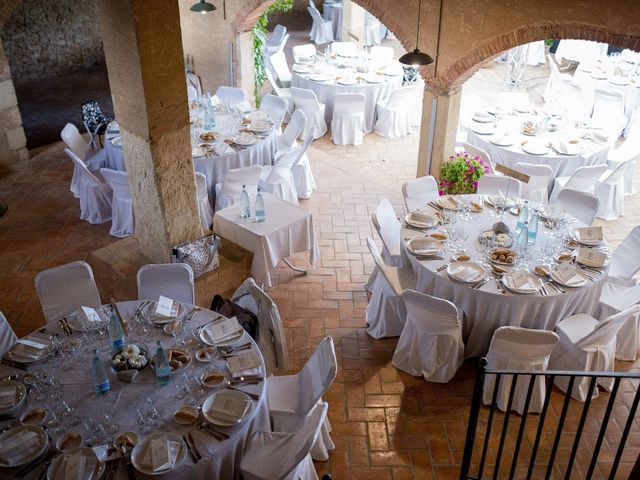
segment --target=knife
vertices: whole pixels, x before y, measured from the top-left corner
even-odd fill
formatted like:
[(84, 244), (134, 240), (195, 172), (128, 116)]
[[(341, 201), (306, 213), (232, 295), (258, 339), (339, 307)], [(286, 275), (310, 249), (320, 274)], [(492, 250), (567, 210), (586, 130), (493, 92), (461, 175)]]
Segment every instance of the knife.
[(0, 362), (4, 365), (24, 371), (27, 371), (27, 367), (24, 365), (14, 362), (14, 361), (3, 358)]
[(187, 434), (187, 437), (189, 441), (190, 442), (194, 452), (196, 455), (198, 459), (198, 461), (202, 459), (202, 457), (198, 450), (194, 440), (193, 437), (193, 435), (191, 431), (190, 430)]
[(185, 443), (187, 447), (187, 449), (194, 463), (198, 463), (198, 459), (196, 455), (193, 450), (192, 446), (188, 439), (186, 435), (185, 434), (182, 438)]

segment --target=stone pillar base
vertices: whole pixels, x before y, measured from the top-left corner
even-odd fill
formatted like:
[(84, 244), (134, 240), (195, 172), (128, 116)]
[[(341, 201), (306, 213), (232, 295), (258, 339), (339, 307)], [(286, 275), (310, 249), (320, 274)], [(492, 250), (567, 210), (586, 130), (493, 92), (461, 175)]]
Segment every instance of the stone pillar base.
[[(153, 262), (143, 254), (135, 237), (127, 237), (91, 253), (87, 261), (92, 267), (103, 303), (108, 302), (110, 298), (120, 301), (132, 300), (137, 299), (137, 272), (141, 266)], [(220, 260), (219, 268), (200, 277), (195, 281), (196, 304), (202, 307), (208, 308), (214, 295), (219, 294), (229, 299), (237, 287), (249, 276), (253, 254), (224, 239), (219, 252)]]

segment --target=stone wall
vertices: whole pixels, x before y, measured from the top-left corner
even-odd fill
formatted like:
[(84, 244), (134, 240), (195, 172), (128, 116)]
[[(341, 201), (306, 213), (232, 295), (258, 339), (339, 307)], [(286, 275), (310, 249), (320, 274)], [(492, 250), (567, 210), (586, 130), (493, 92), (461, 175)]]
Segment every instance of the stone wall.
[(21, 116), (18, 108), (16, 95), (8, 63), (0, 42), (0, 167), (17, 161), (29, 158), (29, 154), (26, 148), (26, 140), (22, 126)]
[(104, 64), (104, 56), (95, 2), (76, 0), (24, 0), (13, 12), (6, 22), (0, 34), (11, 69), (14, 83), (18, 84), (36, 79), (40, 77), (57, 75), (96, 64)]

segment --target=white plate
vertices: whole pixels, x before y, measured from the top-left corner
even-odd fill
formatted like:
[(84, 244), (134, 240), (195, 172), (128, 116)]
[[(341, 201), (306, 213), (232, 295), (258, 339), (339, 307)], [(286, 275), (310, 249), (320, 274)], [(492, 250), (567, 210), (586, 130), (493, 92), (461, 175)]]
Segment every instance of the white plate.
[(383, 77), (379, 75), (367, 75), (364, 80), (368, 83), (375, 84), (379, 84), (385, 82), (384, 77)]
[(249, 137), (248, 133), (247, 135), (239, 135), (233, 138), (233, 142), (237, 144), (238, 145), (245, 146), (249, 146), (255, 144), (258, 140), (255, 136), (251, 135)]
[(31, 339), (40, 343), (46, 344), (48, 346), (41, 350), (39, 356), (34, 358), (30, 356), (21, 355), (19, 351), (13, 350), (20, 344), (16, 343), (12, 346), (10, 350), (5, 354), (10, 360), (25, 364), (34, 363), (42, 360), (48, 357), (51, 353), (51, 342), (38, 336), (31, 336), (26, 339)]
[(487, 112), (493, 115), (496, 115), (504, 112), (502, 108), (500, 106), (495, 105), (487, 107)]
[(205, 331), (208, 329), (208, 326), (199, 330), (198, 336), (201, 341), (207, 345), (212, 346), (226, 346), (230, 345), (234, 343), (242, 337), (245, 329), (240, 330), (237, 335), (230, 338), (217, 343), (212, 341)]
[(541, 279), (531, 272), (527, 272), (528, 277), (535, 287), (531, 288), (516, 288), (510, 283), (511, 276), (514, 272), (510, 272), (503, 275), (501, 279), (502, 284), (509, 290), (517, 293), (526, 294), (530, 294), (535, 293), (542, 287), (542, 283)]
[[(447, 274), (453, 279), (459, 282), (466, 283), (475, 283), (481, 280), (485, 277), (485, 272), (483, 268), (479, 265), (473, 262), (469, 261), (459, 261), (450, 263), (447, 269)], [(456, 274), (453, 273), (455, 270), (463, 266), (471, 269), (475, 270), (475, 275), (467, 280), (463, 279)]]
[(186, 312), (187, 308), (182, 304), (178, 302), (179, 306), (177, 315), (174, 317), (167, 317), (158, 315), (155, 313), (157, 306), (157, 301), (150, 301), (145, 307), (142, 311), (142, 313), (150, 322), (156, 326), (164, 326), (164, 325), (174, 321), (178, 318), (182, 317)]
[(496, 131), (496, 127), (491, 123), (483, 123), (473, 122), (471, 125), (471, 130), (476, 133), (482, 135), (493, 135)]
[(598, 268), (602, 268), (608, 265), (610, 260), (610, 256), (608, 254), (605, 259), (603, 264), (598, 264), (594, 262), (589, 262), (582, 260), (582, 261), (577, 258), (579, 257), (576, 257), (576, 262), (582, 265), (598, 269)]
[(310, 73), (311, 71), (310, 67), (308, 65), (302, 64), (294, 64), (292, 67), (292, 71), (296, 72), (297, 73)]
[(609, 80), (609, 81), (612, 85), (623, 86), (627, 86), (630, 84), (630, 80), (628, 78), (620, 77), (614, 77)]
[[(47, 471), (47, 479), (52, 480), (56, 477), (56, 473), (65, 456), (68, 458), (78, 452), (82, 452), (84, 457), (95, 457), (97, 458), (93, 450), (89, 447), (80, 447), (72, 449), (66, 450), (63, 455), (60, 455), (55, 458), (50, 465)], [(98, 460), (96, 464), (95, 469), (90, 479), (99, 479), (105, 471), (105, 463)]]
[(491, 138), (489, 141), (495, 145), (505, 147), (513, 145), (514, 141), (513, 137), (509, 136), (501, 136), (498, 138)]
[(27, 393), (25, 385), (18, 381), (10, 379), (0, 382), (0, 390), (7, 388), (11, 388), (11, 386), (15, 386), (16, 390), (16, 395), (14, 399), (14, 405), (0, 408), (0, 414), (5, 414), (10, 412), (20, 406), (26, 397), (26, 393)]
[(122, 140), (121, 136), (115, 136), (117, 137), (113, 137), (110, 141), (111, 144), (117, 147), (122, 147)]
[(457, 207), (452, 207), (445, 199), (449, 197), (455, 197), (450, 195), (449, 195), (445, 195), (440, 197), (436, 200), (436, 204), (443, 208), (456, 211), (461, 209), (461, 202), (458, 202)]
[(206, 155), (208, 150), (206, 148), (202, 147), (196, 147), (192, 149), (192, 157), (202, 157)]
[(601, 73), (594, 73), (589, 76), (592, 78), (598, 80), (604, 80), (608, 79), (608, 75)]
[(250, 125), (248, 128), (251, 132), (260, 133), (266, 133), (270, 131), (272, 127), (273, 124), (270, 123), (269, 122), (265, 128), (258, 128)]
[[(181, 437), (173, 433), (167, 432), (155, 432), (150, 434), (135, 446), (131, 454), (131, 460), (134, 468), (143, 474), (156, 476), (165, 474), (176, 468), (178, 466), (183, 462), (186, 456), (186, 446)], [(168, 469), (155, 472), (153, 471), (152, 467), (144, 466), (140, 463), (144, 457), (149, 442), (154, 439), (162, 438), (165, 437), (169, 440), (180, 443), (180, 448), (173, 469)]]
[(344, 78), (338, 79), (336, 83), (347, 86), (356, 85), (358, 81), (356, 78), (350, 77), (348, 78)]
[(429, 218), (424, 221), (420, 221), (413, 218), (413, 213), (409, 213), (405, 215), (405, 222), (409, 225), (413, 227), (421, 229), (425, 229), (433, 227), (438, 225), (439, 221), (438, 217), (434, 214), (427, 214)]
[(555, 270), (550, 272), (550, 277), (556, 282), (563, 286), (571, 288), (575, 288), (584, 286), (588, 283), (588, 279), (587, 274), (577, 267), (575, 270), (575, 275), (573, 278), (579, 277), (579, 280), (569, 283), (564, 282), (560, 279)]
[(106, 314), (101, 307), (95, 308), (102, 321), (103, 322), (88, 322), (88, 325), (84, 325), (80, 320), (80, 316), (83, 315), (82, 310), (78, 310), (70, 314), (66, 318), (68, 323), (72, 330), (79, 332), (87, 332), (96, 331), (104, 327), (108, 323), (109, 319)]
[(495, 118), (492, 114), (488, 114), (485, 116), (472, 115), (472, 120), (479, 123), (489, 123), (494, 122)]
[[(225, 427), (233, 426), (238, 424), (249, 418), (254, 408), (254, 403), (248, 395), (241, 391), (228, 389), (224, 389), (215, 393), (214, 393), (205, 400), (202, 406), (202, 413), (205, 420), (214, 425)], [(221, 395), (220, 394), (231, 397), (236, 397), (234, 398), (249, 400), (249, 407), (243, 417), (234, 422), (219, 417), (215, 415), (215, 412), (209, 412), (217, 395)]]
[(413, 238), (407, 242), (407, 248), (409, 252), (417, 256), (422, 256), (426, 257), (431, 256), (435, 256), (441, 253), (443, 249), (443, 245), (440, 241), (430, 238)]
[(582, 150), (578, 144), (564, 143), (567, 150), (565, 153), (560, 145), (558, 141), (553, 143), (553, 148), (555, 152), (561, 155), (572, 156), (578, 155)]
[(33, 431), (38, 437), (38, 448), (15, 463), (10, 465), (6, 463), (0, 458), (0, 467), (16, 467), (28, 464), (40, 456), (46, 449), (48, 445), (48, 437), (46, 432), (42, 427), (31, 425), (18, 425), (0, 434), (0, 444), (4, 444), (5, 440), (20, 431), (28, 430)]
[(548, 153), (548, 147), (544, 144), (537, 142), (530, 141), (521, 146), (523, 151), (532, 155), (543, 155)]
[(332, 76), (325, 74), (310, 74), (308, 78), (313, 81), (320, 82), (325, 82), (333, 78)]

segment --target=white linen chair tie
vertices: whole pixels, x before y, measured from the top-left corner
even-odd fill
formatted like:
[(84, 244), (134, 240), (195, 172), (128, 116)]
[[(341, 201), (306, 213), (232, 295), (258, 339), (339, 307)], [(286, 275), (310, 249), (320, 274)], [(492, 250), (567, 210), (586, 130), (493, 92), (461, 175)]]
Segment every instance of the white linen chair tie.
[(84, 306), (97, 308), (102, 305), (91, 267), (85, 261), (77, 261), (67, 264), (41, 271), (35, 276), (35, 286), (46, 321), (51, 322), (59, 319), (75, 311)]
[(290, 88), (282, 88), (278, 85), (269, 69), (265, 69), (265, 74), (274, 91), (277, 96), (285, 101), (286, 105), (286, 109), (285, 118), (289, 118), (289, 116), (293, 113), (294, 109), (294, 104), (293, 99), (291, 95)]
[(333, 25), (332, 21), (323, 19), (321, 15), (317, 9), (313, 7), (306, 7), (312, 19), (312, 28), (310, 34), (310, 39), (316, 44), (324, 44), (333, 42), (334, 38), (333, 31)]
[(353, 57), (357, 56), (357, 48), (356, 44), (350, 41), (346, 41), (344, 42), (340, 41), (336, 41), (331, 44), (330, 49), (331, 53), (338, 56), (347, 57)]
[(327, 130), (327, 126), (325, 120), (325, 112), (326, 108), (325, 104), (318, 102), (316, 95), (312, 90), (292, 87), (291, 92), (296, 110), (300, 109), (305, 113), (307, 121), (304, 129), (302, 133), (302, 137), (306, 138), (310, 131), (316, 139), (320, 138), (326, 134)]
[(292, 52), (294, 57), (294, 61), (297, 63), (304, 59), (309, 61), (315, 56), (317, 52), (316, 47), (312, 44), (304, 44), (302, 45), (297, 45), (292, 48)]
[(215, 185), (216, 195), (216, 210), (224, 208), (233, 204), (240, 199), (242, 191), (243, 185), (246, 185), (246, 190), (250, 197), (255, 196), (259, 182), (262, 166), (260, 165), (254, 165), (230, 170), (224, 175), (223, 182)]
[(424, 210), (429, 202), (437, 200), (439, 196), (439, 191), (436, 179), (432, 176), (428, 175), (429, 176), (420, 177), (403, 183), (402, 188), (402, 192), (407, 212), (418, 210)]
[(315, 181), (308, 162), (302, 168), (298, 168), (303, 158), (306, 159), (306, 152), (313, 141), (313, 137), (310, 133), (301, 147), (295, 147), (280, 154), (277, 153), (274, 166), (266, 166), (262, 168), (260, 187), (286, 201), (298, 205), (299, 192), (309, 192), (307, 198), (308, 198), (315, 188)]
[(445, 383), (451, 380), (464, 359), (464, 346), (462, 338), (461, 323), (462, 312), (457, 309), (453, 303), (425, 294), (412, 290), (407, 290), (402, 295), (407, 313), (406, 322), (399, 339), (392, 362), (395, 367), (414, 376), (422, 376), (426, 381), (441, 383)]
[[(616, 351), (616, 336), (625, 323), (633, 316), (637, 316), (640, 311), (640, 306), (635, 306), (616, 314), (600, 322), (586, 313), (573, 315), (563, 320), (556, 325), (555, 330), (559, 337), (559, 343), (552, 353), (549, 366), (549, 370), (562, 370), (608, 372), (614, 371), (614, 359)], [(571, 393), (572, 397), (581, 401), (586, 401), (590, 379), (586, 377), (577, 377)], [(613, 385), (613, 378), (607, 378), (599, 377), (597, 381), (599, 386), (610, 392)], [(567, 393), (568, 378), (557, 377), (555, 381), (556, 386)], [(599, 395), (596, 388), (593, 394), (593, 399)]]
[(394, 90), (388, 98), (379, 100), (376, 105), (377, 120), (374, 126), (374, 131), (380, 135), (387, 138), (398, 138), (402, 136), (410, 134), (412, 129), (412, 123), (413, 107), (412, 103), (415, 87), (409, 86)]
[(384, 63), (392, 61), (395, 55), (393, 48), (389, 47), (382, 46), (376, 45), (377, 46), (372, 46), (369, 53), (369, 57), (372, 62), (379, 63)]
[(293, 433), (269, 432), (256, 432), (249, 439), (245, 447), (240, 465), (240, 469), (243, 480), (319, 480), (313, 464), (310, 453), (321, 432), (321, 428), (325, 420), (328, 407), (328, 403), (318, 403), (312, 410), (301, 426)]
[[(88, 142), (86, 142), (74, 124), (67, 123), (61, 132), (61, 138), (69, 150), (71, 150), (77, 157), (85, 162), (89, 170), (96, 171), (103, 167), (106, 161), (106, 151), (102, 148), (98, 150), (93, 150)], [(82, 174), (78, 170), (74, 163), (74, 171), (70, 186), (70, 190), (76, 198), (80, 198), (80, 178)]]
[(624, 215), (624, 184), (625, 178), (633, 174), (634, 162), (627, 160), (626, 162), (622, 162), (617, 165), (614, 170), (607, 170), (596, 183), (594, 192), (601, 202), (596, 216), (605, 220), (615, 220), (620, 216)]
[(272, 94), (266, 94), (261, 98), (260, 108), (267, 111), (277, 133), (281, 133), (281, 127), (287, 112), (287, 103), (284, 99)]
[[(315, 406), (322, 401), (322, 396), (333, 382), (337, 372), (337, 365), (333, 340), (331, 337), (325, 337), (320, 343), (301, 371), (293, 375), (273, 376), (266, 378), (269, 410), (273, 432), (291, 432), (296, 431)], [(328, 459), (328, 450), (335, 448), (330, 436), (331, 427), (327, 417), (323, 423), (321, 430), (311, 451), (311, 455), (314, 460), (324, 461)]]
[(387, 265), (401, 267), (404, 265), (400, 250), (401, 232), (401, 225), (389, 200), (385, 198), (380, 201), (372, 215), (372, 222), (383, 243), (382, 257)]
[(493, 163), (489, 154), (489, 153), (482, 149), (466, 142), (464, 142), (463, 147), (467, 154), (473, 158), (478, 157), (483, 161), (485, 165), (489, 166), (492, 175), (496, 174), (494, 170)]
[(99, 172), (93, 172), (88, 169), (85, 163), (81, 160), (70, 150), (65, 148), (65, 152), (73, 162), (78, 172), (78, 189), (80, 204), (80, 219), (93, 224), (100, 224), (110, 221), (112, 217), (112, 190), (108, 183), (104, 180)]
[(367, 245), (379, 273), (370, 287), (371, 295), (365, 311), (366, 322), (368, 326), (366, 330), (371, 337), (376, 338), (399, 336), (404, 328), (406, 313), (401, 296), (403, 292), (410, 289), (415, 291), (417, 280), (416, 275), (412, 268), (404, 268), (390, 267), (385, 264), (375, 244), (371, 238), (367, 238)]
[(566, 189), (570, 189), (586, 193), (595, 194), (595, 186), (599, 178), (604, 174), (607, 169), (606, 165), (581, 166), (575, 170), (572, 175), (556, 177), (550, 199), (550, 202), (553, 203), (557, 201), (559, 193)]
[(287, 63), (285, 55), (283, 52), (278, 52), (273, 54), (269, 57), (269, 61), (274, 71), (279, 82), (282, 87), (291, 87), (291, 80), (292, 76)]
[(18, 339), (14, 331), (11, 326), (2, 312), (0, 312), (0, 357), (4, 355), (12, 346)]
[(634, 183), (636, 163), (640, 157), (640, 109), (637, 109), (632, 116), (629, 125), (625, 134), (625, 140), (618, 148), (610, 150), (607, 157), (609, 169), (614, 170), (620, 163), (627, 162), (631, 163), (629, 170), (625, 173), (624, 182), (624, 196), (636, 194), (636, 191)]
[(112, 225), (110, 231), (110, 235), (122, 238), (135, 234), (134, 212), (130, 188), (127, 173), (109, 169), (103, 168), (99, 171), (113, 191), (112, 202)]
[(565, 189), (558, 194), (557, 202), (561, 208), (574, 217), (585, 226), (592, 226), (600, 204), (598, 197), (592, 194), (570, 189)]
[[(551, 353), (558, 342), (558, 335), (550, 331), (529, 329), (518, 327), (505, 326), (497, 329), (494, 333), (489, 350), (486, 356), (488, 369), (497, 370), (517, 370), (530, 371), (547, 370)], [(546, 389), (544, 376), (535, 376), (528, 412), (541, 412), (544, 401)], [(528, 388), (531, 378), (528, 376), (519, 376), (515, 387), (512, 409), (523, 415)], [(507, 408), (509, 395), (512, 387), (513, 379), (512, 375), (502, 375), (497, 398), (497, 406), (504, 412)], [(483, 395), (483, 404), (490, 404), (493, 396), (496, 379), (496, 375), (487, 375), (484, 382)]]
[(364, 115), (365, 97), (362, 93), (339, 93), (335, 95), (333, 115), (331, 122), (331, 138), (334, 143), (340, 145), (359, 145), (363, 143), (365, 123)]
[(258, 329), (256, 342), (261, 351), (264, 358), (267, 375), (286, 372), (288, 368), (288, 354), (285, 335), (278, 307), (268, 295), (256, 284), (254, 279), (250, 277), (245, 280), (232, 295), (233, 302), (254, 313), (258, 319)]
[(138, 271), (137, 276), (138, 300), (157, 300), (161, 295), (188, 305), (195, 305), (194, 280), (194, 274), (192, 269), (187, 263), (168, 263), (166, 264), (148, 264), (141, 267)]
[(477, 194), (495, 195), (499, 195), (503, 194), (512, 197), (522, 197), (522, 183), (516, 179), (507, 176), (484, 174), (479, 179), (478, 181)]
[(548, 187), (553, 175), (553, 169), (548, 165), (541, 165), (521, 162), (515, 165), (514, 169), (529, 176), (529, 183), (522, 183), (522, 198), (545, 205), (548, 203)]
[(195, 175), (196, 191), (198, 200), (199, 214), (202, 227), (206, 230), (210, 230), (213, 222), (214, 211), (209, 201), (209, 197), (206, 182), (206, 176), (200, 172), (196, 172)]

